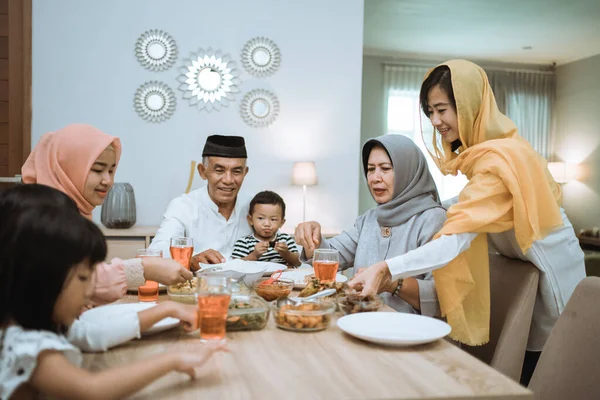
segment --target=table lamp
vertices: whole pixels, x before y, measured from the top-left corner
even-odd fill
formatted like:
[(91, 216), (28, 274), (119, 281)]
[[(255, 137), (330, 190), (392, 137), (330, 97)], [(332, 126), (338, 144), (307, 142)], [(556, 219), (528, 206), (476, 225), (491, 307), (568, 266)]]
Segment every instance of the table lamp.
[(306, 220), (306, 186), (312, 186), (317, 185), (317, 179), (315, 163), (311, 161), (307, 162), (296, 162), (293, 167), (292, 174), (292, 184), (294, 185), (303, 186), (303, 222), (307, 221)]

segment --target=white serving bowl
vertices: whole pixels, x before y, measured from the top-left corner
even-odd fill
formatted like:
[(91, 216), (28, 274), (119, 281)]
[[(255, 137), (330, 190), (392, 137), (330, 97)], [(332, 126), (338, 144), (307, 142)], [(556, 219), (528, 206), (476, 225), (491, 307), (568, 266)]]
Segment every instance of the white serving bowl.
[(198, 275), (216, 273), (227, 276), (234, 279), (238, 279), (245, 274), (244, 283), (251, 288), (257, 280), (261, 278), (268, 267), (258, 262), (247, 262), (243, 260), (235, 259), (236, 260), (231, 260), (224, 263), (211, 265), (205, 264), (201, 265), (202, 269), (197, 273)]

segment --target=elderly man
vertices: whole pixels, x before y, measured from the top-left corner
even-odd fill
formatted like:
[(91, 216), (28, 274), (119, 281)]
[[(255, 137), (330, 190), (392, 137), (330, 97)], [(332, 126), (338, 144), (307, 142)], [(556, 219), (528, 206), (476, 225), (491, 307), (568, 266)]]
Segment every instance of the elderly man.
[(214, 264), (223, 262), (230, 256), (236, 240), (253, 232), (247, 220), (249, 200), (238, 199), (238, 194), (248, 170), (246, 163), (247, 156), (244, 137), (213, 135), (208, 137), (202, 153), (203, 161), (198, 166), (198, 171), (203, 180), (208, 181), (206, 186), (175, 198), (168, 206), (159, 229), (149, 249), (161, 249), (165, 255), (169, 254), (170, 239), (174, 237), (192, 237), (194, 246), (194, 255), (192, 259), (192, 269), (197, 270), (200, 263)]

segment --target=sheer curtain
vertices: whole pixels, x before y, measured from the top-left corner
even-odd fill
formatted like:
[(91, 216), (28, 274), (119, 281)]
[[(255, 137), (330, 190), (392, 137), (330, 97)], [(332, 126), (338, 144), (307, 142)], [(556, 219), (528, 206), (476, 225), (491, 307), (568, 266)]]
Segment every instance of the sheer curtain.
[[(555, 82), (555, 74), (550, 72), (499, 70), (486, 70), (500, 110), (514, 121), (521, 135), (528, 140), (537, 151), (547, 159), (550, 154), (549, 141), (552, 128), (552, 119), (551, 115), (554, 104)], [(433, 129), (429, 121), (421, 112), (419, 106), (419, 91), (422, 80), (429, 67), (408, 65), (384, 65), (384, 85), (386, 101), (387, 134), (401, 134), (412, 138), (426, 155), (430, 170), (438, 188), (442, 201), (457, 195), (467, 182), (465, 176), (442, 176), (430, 156), (421, 135), (421, 128), (426, 141), (430, 142)]]
[(517, 126), (520, 135), (527, 139), (538, 152), (547, 159), (550, 155), (550, 136), (552, 129), (552, 114), (555, 98), (555, 74), (550, 72), (526, 71), (514, 71), (488, 70), (487, 73), (500, 110), (512, 119)]

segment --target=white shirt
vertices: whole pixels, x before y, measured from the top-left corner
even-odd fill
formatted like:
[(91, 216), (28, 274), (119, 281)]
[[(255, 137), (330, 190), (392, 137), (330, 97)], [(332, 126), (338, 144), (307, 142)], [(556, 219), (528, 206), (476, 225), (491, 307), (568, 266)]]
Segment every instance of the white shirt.
[(80, 366), (82, 359), (81, 352), (63, 336), (49, 331), (28, 330), (16, 325), (11, 325), (4, 330), (0, 329), (0, 335), (2, 348), (0, 354), (0, 399), (8, 399), (20, 385), (28, 382), (37, 365), (38, 357), (41, 352), (48, 350), (60, 351), (73, 365)]
[(67, 334), (67, 338), (69, 342), (86, 352), (106, 351), (110, 348), (134, 339), (141, 338), (139, 317), (137, 312), (132, 311), (117, 316), (111, 317), (110, 323), (94, 323), (79, 319), (75, 320), (71, 325)]
[[(578, 283), (585, 277), (584, 254), (575, 235), (574, 230), (563, 209), (560, 208), (564, 225), (541, 240), (534, 242), (525, 255), (521, 252), (513, 230), (500, 233), (488, 234), (489, 249), (505, 256), (532, 262), (540, 271), (540, 278), (527, 350), (532, 351), (541, 351), (554, 325)], [(460, 234), (445, 235), (403, 255), (386, 260), (393, 279), (409, 277), (440, 268), (444, 266), (470, 247), (470, 243), (478, 235), (475, 233), (464, 233)]]
[(161, 225), (149, 248), (155, 250), (163, 250), (163, 257), (170, 257), (170, 239), (174, 237), (192, 237), (194, 246), (194, 254), (200, 253), (209, 249), (217, 250), (226, 258), (230, 258), (236, 240), (253, 232), (247, 221), (249, 206), (249, 200), (242, 199), (239, 193), (233, 212), (228, 220), (218, 212), (218, 206), (209, 198), (207, 186), (196, 190), (173, 199), (168, 206), (163, 218)]

